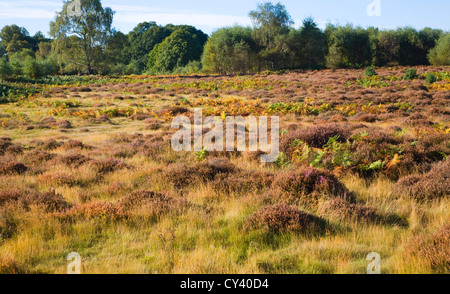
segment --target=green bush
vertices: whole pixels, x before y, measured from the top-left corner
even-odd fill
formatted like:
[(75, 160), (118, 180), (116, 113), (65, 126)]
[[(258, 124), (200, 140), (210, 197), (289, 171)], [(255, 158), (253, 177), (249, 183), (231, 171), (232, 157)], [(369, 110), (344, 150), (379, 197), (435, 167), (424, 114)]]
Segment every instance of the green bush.
[(4, 60), (0, 60), (0, 79), (5, 79), (12, 75), (13, 74), (13, 70), (11, 66), (8, 62)]
[(431, 50), (428, 56), (430, 63), (435, 66), (443, 66), (450, 65), (450, 34), (446, 34), (446, 35), (440, 38), (435, 48)]
[(143, 72), (140, 69), (139, 62), (137, 60), (133, 60), (126, 66), (125, 71), (125, 73), (129, 75), (132, 74), (140, 74)]
[(375, 70), (373, 66), (368, 66), (370, 67), (367, 67), (365, 71), (365, 75), (370, 77), (378, 75)]
[(427, 75), (426, 78), (426, 82), (430, 84), (432, 84), (436, 82), (437, 81), (437, 77), (432, 73), (431, 73)]
[(417, 71), (416, 69), (408, 69), (405, 74), (403, 78), (405, 80), (413, 80), (418, 78)]

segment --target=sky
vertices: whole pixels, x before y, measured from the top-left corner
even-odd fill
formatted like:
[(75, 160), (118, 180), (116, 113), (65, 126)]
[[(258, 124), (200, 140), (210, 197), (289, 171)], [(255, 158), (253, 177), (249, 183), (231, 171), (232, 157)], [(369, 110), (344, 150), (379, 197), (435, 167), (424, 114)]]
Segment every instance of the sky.
[[(295, 23), (295, 27), (300, 27), (303, 19), (312, 16), (322, 29), (329, 23), (342, 25), (351, 24), (364, 27), (373, 26), (383, 29), (394, 29), (398, 27), (410, 26), (419, 29), (430, 27), (450, 31), (450, 0), (303, 0), (281, 0), (280, 2), (286, 6)], [(220, 1), (208, 0), (129, 0), (125, 1), (113, 0), (102, 0), (103, 7), (111, 7), (115, 12), (113, 27), (127, 34), (139, 23), (145, 21), (155, 21), (163, 26), (169, 23), (193, 25), (209, 34), (220, 27), (236, 25), (252, 25), (247, 13), (256, 8), (257, 4), (266, 0), (224, 0)], [(40, 1), (22, 0), (0, 0), (0, 28), (6, 25), (16, 24), (26, 28), (32, 36), (38, 31), (48, 35), (50, 21), (54, 19), (56, 11), (62, 10), (62, 0), (44, 0)]]

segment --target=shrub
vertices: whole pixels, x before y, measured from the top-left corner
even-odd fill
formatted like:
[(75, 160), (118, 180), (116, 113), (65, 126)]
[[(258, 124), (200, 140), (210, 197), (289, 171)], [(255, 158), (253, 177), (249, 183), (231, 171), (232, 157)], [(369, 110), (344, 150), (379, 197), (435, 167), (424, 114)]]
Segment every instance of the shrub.
[(430, 63), (434, 65), (435, 66), (443, 66), (450, 65), (450, 34), (447, 33), (439, 39), (435, 48), (431, 50), (430, 51), (428, 56)]
[(59, 211), (69, 208), (70, 204), (63, 198), (61, 194), (57, 194), (55, 191), (51, 191), (42, 193), (36, 191), (28, 190), (8, 190), (0, 192), (0, 206), (7, 204), (18, 205), (26, 209), (28, 209), (30, 205), (41, 205), (45, 207), (46, 211), (50, 212)]
[(104, 202), (92, 202), (80, 205), (76, 205), (69, 209), (61, 212), (57, 212), (52, 214), (52, 216), (62, 221), (67, 222), (73, 222), (79, 220), (91, 220), (116, 221), (123, 220), (127, 219), (129, 215), (123, 211), (123, 209), (118, 205), (110, 203)]
[(244, 230), (248, 231), (261, 229), (269, 233), (281, 233), (290, 231), (299, 233), (312, 232), (323, 226), (323, 221), (318, 217), (301, 211), (294, 207), (283, 204), (275, 204), (277, 205), (267, 206), (262, 208), (247, 218), (247, 219), (244, 225)]
[(29, 271), (21, 264), (20, 264), (14, 260), (10, 259), (6, 259), (2, 257), (0, 257), (0, 274), (3, 275), (16, 275), (29, 274)]
[(288, 158), (291, 158), (294, 151), (295, 151), (295, 147), (293, 144), (296, 140), (301, 141), (306, 143), (310, 146), (316, 148), (322, 148), (328, 143), (330, 138), (336, 137), (338, 142), (346, 142), (350, 135), (349, 131), (345, 128), (336, 124), (323, 124), (325, 125), (314, 126), (303, 128), (290, 132), (283, 137), (280, 142), (280, 151), (284, 153)]
[(115, 171), (120, 169), (129, 168), (129, 166), (124, 162), (120, 159), (119, 159), (109, 158), (111, 159), (97, 160), (91, 161), (91, 165), (96, 168), (98, 173), (100, 174), (104, 174), (111, 173)]
[(413, 80), (418, 78), (417, 71), (416, 69), (408, 69), (403, 77), (404, 80)]
[(164, 172), (164, 179), (169, 181), (174, 185), (176, 189), (181, 189), (186, 187), (193, 183), (198, 182), (204, 182), (213, 181), (216, 176), (220, 174), (228, 174), (233, 173), (239, 171), (228, 159), (220, 158), (213, 158), (207, 162), (197, 163), (196, 165), (191, 167), (181, 164), (174, 165), (170, 166), (168, 170)]
[(411, 239), (405, 248), (408, 256), (414, 256), (427, 262), (435, 273), (446, 274), (450, 272), (450, 225), (445, 225), (439, 229), (436, 233), (432, 235), (423, 233)]
[(320, 170), (313, 168), (307, 167), (281, 173), (275, 178), (272, 187), (272, 193), (276, 196), (291, 203), (300, 203), (307, 206), (314, 207), (318, 204), (318, 199), (325, 196), (340, 197), (350, 199), (349, 192), (347, 188), (330, 172), (324, 170)]
[(119, 202), (119, 206), (125, 211), (129, 211), (136, 208), (140, 209), (144, 211), (145, 215), (159, 217), (165, 214), (169, 213), (180, 214), (189, 207), (189, 203), (185, 199), (181, 198), (173, 198), (167, 195), (160, 193), (156, 193), (152, 191), (142, 191), (134, 192), (124, 198)]
[(378, 75), (375, 70), (373, 66), (369, 66), (371, 67), (367, 67), (365, 70), (365, 75), (370, 77)]
[[(0, 245), (5, 240), (11, 238), (18, 230), (18, 226), (19, 228), (20, 221), (12, 210), (7, 208), (8, 209), (4, 209), (0, 210)], [(1, 274), (1, 266), (0, 264), (0, 272)], [(1, 257), (0, 259), (0, 263), (1, 263)]]
[(12, 75), (13, 74), (13, 70), (9, 63), (6, 61), (2, 59), (0, 59), (0, 79), (6, 79)]
[(431, 200), (443, 197), (448, 197), (450, 194), (450, 168), (449, 159), (434, 166), (429, 172), (422, 175), (411, 175), (403, 178), (398, 181), (394, 188), (396, 193), (406, 195), (421, 200)]
[(363, 206), (364, 205), (350, 203), (342, 199), (333, 199), (322, 203), (319, 207), (319, 215), (326, 216), (332, 219), (341, 220), (345, 220), (350, 221), (354, 220), (372, 222), (376, 222), (381, 220), (382, 218), (378, 211), (376, 209)]
[(222, 192), (227, 194), (233, 192), (246, 193), (251, 192), (262, 191), (268, 188), (271, 184), (273, 180), (273, 174), (264, 172), (254, 171), (241, 171), (236, 173), (216, 175), (214, 181), (210, 184), (216, 192)]
[(432, 84), (436, 82), (437, 81), (437, 77), (432, 73), (431, 73), (427, 75), (425, 80), (426, 80), (427, 83)]
[(87, 162), (89, 159), (85, 156), (81, 154), (68, 154), (70, 155), (61, 156), (59, 160), (63, 163), (69, 166), (73, 167), (77, 167)]
[(7, 162), (0, 162), (0, 175), (3, 174), (10, 175), (17, 174), (19, 175), (25, 173), (28, 169), (28, 167), (22, 163), (14, 161), (11, 161)]

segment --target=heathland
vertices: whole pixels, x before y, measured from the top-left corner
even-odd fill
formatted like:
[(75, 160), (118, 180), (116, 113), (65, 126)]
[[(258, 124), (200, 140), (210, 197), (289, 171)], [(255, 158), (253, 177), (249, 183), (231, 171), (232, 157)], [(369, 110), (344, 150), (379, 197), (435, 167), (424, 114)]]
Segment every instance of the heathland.
[[(166, 76), (58, 76), (36, 79), (22, 77), (2, 85), (3, 98), (0, 107), (0, 273), (65, 273), (67, 265), (66, 256), (72, 251), (82, 255), (82, 273), (365, 273), (368, 263), (365, 256), (375, 251), (382, 257), (382, 273), (450, 273), (450, 202), (450, 124), (450, 67), (429, 67), (373, 67), (367, 71), (354, 69), (307, 71), (291, 71), (237, 76), (204, 75)], [(193, 118), (193, 108), (203, 108), (204, 115), (229, 116), (280, 116), (281, 153), (276, 163), (261, 163), (259, 152), (175, 152), (171, 147), (171, 120), (180, 114)]]

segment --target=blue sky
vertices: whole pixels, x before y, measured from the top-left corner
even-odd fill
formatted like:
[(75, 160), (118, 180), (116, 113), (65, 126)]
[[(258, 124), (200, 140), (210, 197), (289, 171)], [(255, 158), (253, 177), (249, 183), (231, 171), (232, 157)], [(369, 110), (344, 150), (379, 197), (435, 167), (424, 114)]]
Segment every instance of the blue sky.
[[(379, 0), (381, 4), (381, 16), (368, 16), (366, 7), (375, 0), (282, 0), (295, 22), (296, 27), (300, 27), (302, 19), (312, 15), (322, 28), (328, 23), (344, 25), (348, 23), (365, 27), (372, 26), (388, 29), (405, 26), (410, 26), (420, 29), (427, 27), (438, 28), (450, 31), (450, 0)], [(250, 25), (251, 23), (248, 17), (248, 12), (256, 8), (257, 3), (263, 2), (263, 0), (225, 0), (220, 1), (202, 0), (168, 0), (162, 1), (146, 0), (103, 0), (102, 4), (115, 10), (114, 26), (122, 32), (127, 33), (140, 22), (152, 20), (164, 25), (169, 23), (194, 25), (209, 34), (218, 28), (235, 24)], [(62, 9), (62, 0), (44, 0), (40, 1), (22, 0), (0, 0), (0, 28), (6, 25), (16, 24), (24, 27), (32, 34), (40, 30), (47, 35), (49, 28), (49, 22), (54, 18), (55, 12)]]

